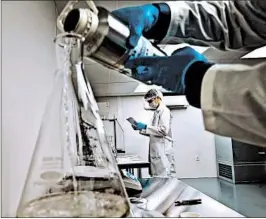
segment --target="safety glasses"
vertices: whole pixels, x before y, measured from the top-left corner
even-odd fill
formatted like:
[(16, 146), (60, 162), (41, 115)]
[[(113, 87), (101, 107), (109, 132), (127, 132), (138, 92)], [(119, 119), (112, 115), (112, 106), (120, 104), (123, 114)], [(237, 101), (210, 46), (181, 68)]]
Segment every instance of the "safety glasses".
[(153, 102), (155, 99), (156, 98), (150, 98), (152, 99), (148, 99), (147, 101), (149, 104)]

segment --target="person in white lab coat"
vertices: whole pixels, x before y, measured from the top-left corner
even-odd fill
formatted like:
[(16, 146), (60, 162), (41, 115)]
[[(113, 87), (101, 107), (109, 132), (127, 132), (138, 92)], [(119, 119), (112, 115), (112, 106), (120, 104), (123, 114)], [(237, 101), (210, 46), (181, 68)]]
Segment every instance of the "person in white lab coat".
[(172, 137), (171, 126), (172, 116), (170, 111), (163, 102), (163, 95), (159, 90), (155, 89), (150, 89), (143, 98), (147, 101), (149, 105), (154, 111), (154, 113), (151, 125), (147, 125), (140, 122), (137, 122), (135, 126), (131, 126), (136, 130), (139, 130), (141, 135), (149, 136), (150, 140), (149, 145), (149, 161), (151, 165), (150, 172), (151, 176), (170, 177), (175, 177), (176, 172), (175, 169), (175, 161), (173, 151), (173, 142)]
[[(134, 69), (139, 66), (146, 67), (146, 71), (136, 71), (136, 75), (144, 81), (151, 81), (166, 88), (186, 95), (188, 102), (192, 105), (202, 110), (206, 130), (221, 135), (231, 137), (237, 140), (266, 147), (266, 62), (250, 67), (242, 64), (217, 64), (209, 63), (204, 56), (199, 54), (191, 48), (185, 48), (174, 52), (173, 56), (159, 58), (145, 57), (130, 61), (126, 67)], [(238, 50), (249, 51), (266, 45), (266, 0), (251, 0), (249, 1), (175, 1), (156, 4), (148, 4), (140, 6), (118, 9), (112, 13), (129, 26), (131, 33), (128, 45), (134, 47), (142, 34), (149, 39), (153, 39), (156, 43), (167, 44), (188, 43), (192, 45), (205, 46), (213, 46), (222, 50)]]

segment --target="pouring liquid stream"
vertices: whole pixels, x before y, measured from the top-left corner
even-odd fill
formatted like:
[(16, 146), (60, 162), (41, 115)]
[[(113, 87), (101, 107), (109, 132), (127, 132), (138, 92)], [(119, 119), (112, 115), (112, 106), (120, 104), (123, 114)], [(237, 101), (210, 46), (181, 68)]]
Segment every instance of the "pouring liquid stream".
[(70, 131), (68, 118), (69, 109), (70, 111), (68, 104), (69, 98), (68, 91), (69, 93), (68, 80), (69, 76), (71, 73), (71, 54), (73, 46), (73, 41), (70, 41), (70, 43), (65, 45), (65, 56), (66, 60), (64, 68), (65, 68), (66, 72), (64, 75), (64, 83), (63, 96), (64, 114), (65, 118), (66, 134), (66, 146), (67, 150), (71, 163), (72, 177), (74, 190), (74, 194), (77, 195), (77, 180), (76, 180), (74, 168), (75, 164), (75, 159), (72, 153), (71, 152)]

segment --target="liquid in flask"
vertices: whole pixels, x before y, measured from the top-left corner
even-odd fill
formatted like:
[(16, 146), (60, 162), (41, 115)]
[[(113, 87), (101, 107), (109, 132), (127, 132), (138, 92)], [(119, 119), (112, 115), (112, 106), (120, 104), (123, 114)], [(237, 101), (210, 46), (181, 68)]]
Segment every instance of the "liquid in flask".
[(56, 39), (57, 56), (59, 67), (55, 75), (55, 81), (51, 95), (48, 101), (29, 169), (17, 213), (17, 217), (124, 217), (129, 216), (130, 212), (128, 198), (114, 157), (106, 139), (103, 124), (98, 112), (98, 107), (96, 102), (89, 82), (84, 74), (82, 58), (83, 45), (80, 37), (74, 34), (63, 34)]

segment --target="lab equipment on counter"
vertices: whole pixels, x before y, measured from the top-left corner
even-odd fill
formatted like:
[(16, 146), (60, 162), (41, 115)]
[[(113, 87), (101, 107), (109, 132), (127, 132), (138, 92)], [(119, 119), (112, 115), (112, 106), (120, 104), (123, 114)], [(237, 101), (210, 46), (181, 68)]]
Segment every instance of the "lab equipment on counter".
[(82, 60), (83, 44), (80, 36), (76, 34), (63, 34), (57, 37), (56, 43), (59, 61), (61, 65), (55, 76), (55, 83), (44, 114), (41, 126), (24, 187), (17, 214), (18, 217), (124, 217), (130, 214), (129, 202), (127, 196), (116, 162), (106, 139), (102, 121), (98, 113), (98, 107), (93, 95), (90, 84), (83, 71), (83, 64)]
[(109, 68), (117, 70), (134, 78), (134, 73), (132, 74), (130, 70), (124, 68), (124, 64), (130, 59), (138, 57), (149, 56), (166, 56), (166, 54), (144, 37), (140, 37), (139, 41), (135, 48), (131, 49), (128, 48), (128, 41), (130, 34), (129, 28), (115, 17), (107, 10), (101, 7), (96, 7), (92, 1), (86, 1), (89, 7), (90, 8), (77, 8), (73, 9), (74, 5), (79, 1), (69, 1), (59, 16), (57, 22), (58, 28), (63, 32), (72, 32), (77, 33), (83, 36), (85, 40), (84, 43), (85, 44), (83, 57), (88, 57)]
[(118, 154), (118, 155), (116, 158), (119, 169), (124, 169), (128, 171), (129, 173), (134, 174), (135, 174), (135, 171), (133, 170), (137, 169), (137, 174), (138, 180), (141, 180), (142, 176), (142, 169), (146, 168), (150, 168), (150, 164), (149, 162), (142, 159), (137, 155), (129, 154)]
[(117, 154), (120, 153), (125, 153), (125, 134), (123, 129), (120, 123), (117, 118), (102, 118), (105, 130), (108, 140), (110, 144), (108, 145), (113, 145), (113, 148), (115, 152), (115, 157), (117, 157)]

